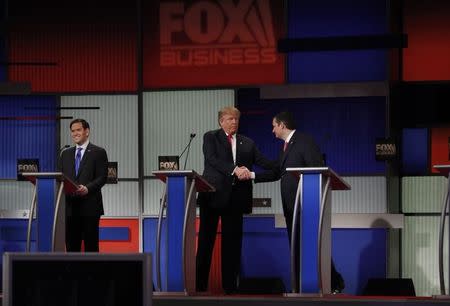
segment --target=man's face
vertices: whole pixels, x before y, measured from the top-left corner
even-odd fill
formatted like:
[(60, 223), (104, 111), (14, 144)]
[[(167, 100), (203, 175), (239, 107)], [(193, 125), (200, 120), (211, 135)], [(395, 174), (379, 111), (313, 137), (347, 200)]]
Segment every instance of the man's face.
[(283, 139), (282, 135), (283, 135), (284, 128), (284, 124), (281, 122), (278, 124), (274, 118), (272, 122), (273, 129), (272, 131), (276, 138)]
[(239, 124), (239, 117), (235, 114), (226, 114), (222, 116), (219, 122), (222, 129), (228, 134), (234, 134), (237, 132)]
[(73, 142), (79, 145), (80, 145), (84, 144), (87, 140), (89, 136), (89, 129), (84, 129), (82, 125), (82, 123), (77, 123), (79, 122), (72, 124), (71, 129), (71, 135)]

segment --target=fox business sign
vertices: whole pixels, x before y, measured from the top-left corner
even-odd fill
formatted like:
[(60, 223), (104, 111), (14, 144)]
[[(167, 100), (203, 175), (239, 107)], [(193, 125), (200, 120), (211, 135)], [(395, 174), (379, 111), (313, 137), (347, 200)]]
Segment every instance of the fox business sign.
[(387, 160), (391, 160), (397, 157), (397, 149), (396, 145), (394, 141), (390, 139), (378, 139), (377, 138), (375, 147), (376, 151), (376, 160), (380, 161)]
[(270, 4), (270, 0), (219, 0), (211, 1), (200, 0), (196, 1), (161, 1), (159, 14), (160, 20), (160, 67), (202, 67), (220, 65), (266, 64), (274, 64), (277, 60), (276, 40), (274, 32), (274, 23)]

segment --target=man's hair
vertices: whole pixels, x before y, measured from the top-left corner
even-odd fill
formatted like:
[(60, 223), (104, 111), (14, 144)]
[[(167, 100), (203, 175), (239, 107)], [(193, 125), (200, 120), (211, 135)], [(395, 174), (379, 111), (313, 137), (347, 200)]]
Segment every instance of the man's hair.
[(71, 130), (72, 125), (76, 123), (81, 123), (84, 130), (85, 129), (90, 129), (89, 123), (86, 120), (78, 118), (73, 120), (70, 123), (70, 128)]
[(283, 123), (287, 129), (292, 130), (293, 130), (297, 127), (296, 126), (293, 114), (290, 112), (281, 112), (276, 115), (275, 114), (274, 120), (275, 120), (277, 124)]
[(240, 115), (240, 111), (236, 108), (233, 106), (226, 106), (219, 110), (218, 115), (218, 122), (220, 123), (221, 118), (225, 115), (236, 115), (239, 119)]

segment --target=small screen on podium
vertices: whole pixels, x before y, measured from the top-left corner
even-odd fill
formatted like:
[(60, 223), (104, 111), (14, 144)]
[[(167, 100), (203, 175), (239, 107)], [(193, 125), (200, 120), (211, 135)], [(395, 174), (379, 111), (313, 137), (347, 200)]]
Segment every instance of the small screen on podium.
[(151, 262), (149, 254), (107, 254), (83, 253), (77, 254), (71, 253), (67, 254), (59, 253), (5, 253), (3, 261), (4, 266), (3, 281), (3, 305), (17, 306), (26, 305), (47, 306), (58, 305), (91, 305), (102, 306), (121, 305), (134, 306), (151, 305), (152, 286), (151, 281)]

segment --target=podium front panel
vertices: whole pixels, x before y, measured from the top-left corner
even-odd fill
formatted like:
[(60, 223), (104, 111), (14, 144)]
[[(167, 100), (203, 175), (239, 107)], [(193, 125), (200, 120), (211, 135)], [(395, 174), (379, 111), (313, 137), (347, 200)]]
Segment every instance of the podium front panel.
[(319, 226), (321, 201), (320, 174), (303, 174), (302, 202), (300, 214), (300, 279), (300, 293), (316, 293), (320, 291), (319, 284), (318, 262), (319, 260), (319, 243), (318, 239), (319, 235)]
[(37, 214), (36, 212), (37, 220), (37, 247), (38, 251), (43, 252), (48, 252), (52, 251), (52, 241), (53, 223), (55, 211), (56, 189), (56, 182), (54, 178), (39, 178), (36, 180), (37, 188)]

